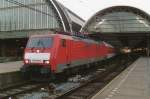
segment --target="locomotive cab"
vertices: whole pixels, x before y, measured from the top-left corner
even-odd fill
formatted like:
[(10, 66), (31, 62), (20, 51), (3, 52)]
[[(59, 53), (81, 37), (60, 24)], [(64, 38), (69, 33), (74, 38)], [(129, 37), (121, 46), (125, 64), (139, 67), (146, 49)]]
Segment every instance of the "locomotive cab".
[(53, 50), (55, 46), (55, 44), (53, 44), (55, 39), (53, 36), (31, 36), (28, 41), (24, 54), (24, 65), (21, 69), (22, 72), (25, 73), (32, 75), (50, 74), (51, 72), (51, 62)]
[(49, 64), (50, 62), (51, 52), (50, 54), (53, 44), (53, 37), (31, 37), (27, 45), (25, 50), (24, 61), (25, 64), (30, 64), (28, 63), (33, 64)]
[(24, 52), (24, 64), (21, 70), (24, 75), (28, 77), (30, 76), (31, 77), (32, 75), (32, 79), (35, 77), (40, 77), (44, 75), (44, 79), (46, 75), (46, 77), (50, 77), (51, 78), (56, 74), (62, 73), (65, 67), (64, 66), (69, 64), (70, 55), (69, 51), (71, 43), (71, 40), (67, 39), (70, 37), (64, 35), (58, 34), (51, 34), (47, 35), (35, 35), (30, 37), (28, 41), (27, 45)]

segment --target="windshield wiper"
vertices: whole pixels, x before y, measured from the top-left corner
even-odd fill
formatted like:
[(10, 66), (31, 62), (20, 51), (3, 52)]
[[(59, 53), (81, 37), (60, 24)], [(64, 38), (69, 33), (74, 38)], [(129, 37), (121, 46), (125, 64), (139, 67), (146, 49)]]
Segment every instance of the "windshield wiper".
[(45, 50), (45, 46), (43, 42), (44, 41), (39, 40), (37, 44), (38, 46), (41, 45), (42, 45), (43, 49), (44, 50)]

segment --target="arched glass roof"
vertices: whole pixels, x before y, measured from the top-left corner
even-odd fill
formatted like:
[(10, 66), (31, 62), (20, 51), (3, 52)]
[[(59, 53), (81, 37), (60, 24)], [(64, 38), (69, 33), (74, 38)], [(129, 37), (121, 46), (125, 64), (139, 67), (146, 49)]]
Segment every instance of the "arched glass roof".
[(93, 16), (88, 21), (82, 29), (82, 31), (94, 32), (109, 33), (129, 33), (127, 32), (131, 33), (148, 32), (150, 31), (150, 26), (149, 15), (142, 11), (136, 8), (124, 6), (114, 6), (116, 7), (111, 7), (103, 10), (97, 13)]
[(150, 49), (149, 45), (150, 33), (150, 17), (148, 14), (141, 10), (133, 7), (127, 6), (112, 6), (114, 7), (110, 7), (103, 10), (101, 10), (91, 17), (82, 28), (81, 31), (81, 32), (85, 32), (90, 34), (88, 35), (92, 38), (97, 39), (95, 40), (105, 41), (112, 45), (113, 46), (118, 49), (121, 49), (125, 47), (130, 48), (141, 48)]

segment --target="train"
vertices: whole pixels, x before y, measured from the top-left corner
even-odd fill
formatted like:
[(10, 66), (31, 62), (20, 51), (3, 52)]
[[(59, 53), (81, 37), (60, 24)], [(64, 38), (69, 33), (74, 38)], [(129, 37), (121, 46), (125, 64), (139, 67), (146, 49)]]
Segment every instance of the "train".
[(29, 39), (26, 46), (24, 53), (24, 64), (21, 69), (21, 71), (25, 74), (32, 75), (36, 75), (36, 77), (39, 77), (39, 75), (53, 75), (62, 73), (71, 68), (79, 68), (88, 64), (98, 62), (105, 59), (109, 58), (115, 55), (115, 51), (114, 47), (107, 43), (103, 41), (99, 41), (99, 42), (88, 38), (86, 37), (80, 37), (71, 35), (67, 35), (59, 33), (52, 34), (50, 33), (48, 34), (36, 35), (32, 35)]

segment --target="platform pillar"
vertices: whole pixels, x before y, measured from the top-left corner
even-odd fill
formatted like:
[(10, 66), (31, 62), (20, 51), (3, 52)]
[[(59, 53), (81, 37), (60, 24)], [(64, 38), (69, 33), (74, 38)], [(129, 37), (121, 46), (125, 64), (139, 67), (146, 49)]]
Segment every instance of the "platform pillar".
[(0, 46), (1, 51), (0, 54), (1, 52), (1, 57), (5, 57), (6, 55), (6, 45), (4, 41), (5, 40), (1, 40), (1, 48)]
[(150, 37), (148, 33), (147, 38), (147, 55), (149, 58), (150, 54)]

